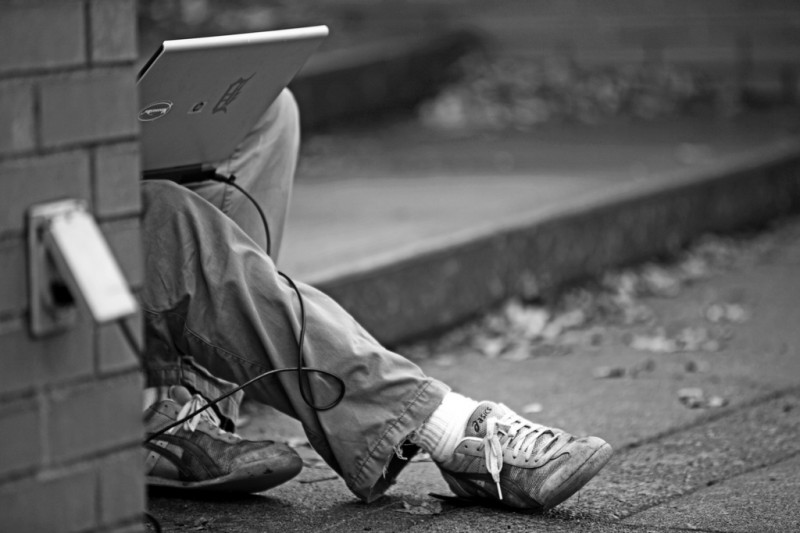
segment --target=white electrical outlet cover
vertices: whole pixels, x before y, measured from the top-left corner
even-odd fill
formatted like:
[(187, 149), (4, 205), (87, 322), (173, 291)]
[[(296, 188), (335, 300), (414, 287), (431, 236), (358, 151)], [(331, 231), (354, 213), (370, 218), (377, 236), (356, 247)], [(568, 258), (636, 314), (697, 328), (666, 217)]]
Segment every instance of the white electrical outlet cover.
[(86, 211), (81, 204), (76, 203), (75, 208), (62, 211), (51, 218), (45, 237), (45, 244), (61, 267), (63, 274), (70, 277), (96, 322), (104, 323), (136, 313), (137, 303), (105, 239), (91, 214)]

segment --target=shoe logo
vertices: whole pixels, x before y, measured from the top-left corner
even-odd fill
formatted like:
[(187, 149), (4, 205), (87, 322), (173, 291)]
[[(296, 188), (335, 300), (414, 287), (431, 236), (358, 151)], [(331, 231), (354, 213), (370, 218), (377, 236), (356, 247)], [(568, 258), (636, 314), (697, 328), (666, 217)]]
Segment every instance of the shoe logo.
[(492, 412), (492, 406), (487, 406), (481, 413), (478, 418), (473, 421), (473, 429), (475, 433), (479, 433), (481, 425), (487, 419), (488, 415)]

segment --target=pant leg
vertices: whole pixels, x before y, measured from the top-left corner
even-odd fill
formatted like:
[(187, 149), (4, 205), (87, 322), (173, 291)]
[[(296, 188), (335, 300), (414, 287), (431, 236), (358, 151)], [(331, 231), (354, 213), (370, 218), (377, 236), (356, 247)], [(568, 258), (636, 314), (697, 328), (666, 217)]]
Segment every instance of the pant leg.
[[(287, 218), (298, 155), (300, 139), (299, 115), (296, 101), (289, 90), (285, 89), (259, 119), (248, 135), (238, 146), (228, 159), (218, 162), (214, 165), (219, 173), (226, 176), (235, 176), (237, 184), (249, 192), (262, 207), (268, 220), (271, 244), (271, 256), (277, 260)], [(255, 207), (241, 192), (230, 186), (219, 182), (208, 181), (188, 186), (232, 218), (258, 244), (265, 246), (266, 239), (262, 222)]]
[[(296, 366), (300, 322), (298, 298), (289, 284), (279, 277), (271, 259), (245, 232), (201, 197), (170, 182), (154, 181), (143, 184), (143, 218), (147, 283), (142, 296), (148, 339), (147, 360), (154, 365), (174, 360), (175, 353), (190, 354), (209, 374), (239, 384), (265, 371)], [(355, 494), (368, 502), (383, 493), (402, 466), (394, 457), (393, 450), (434, 411), (449, 388), (444, 384), (424, 375), (416, 365), (379, 345), (351, 316), (327, 296), (307, 285), (298, 283), (304, 302), (306, 326), (304, 353), (306, 366), (334, 372), (345, 381), (346, 393), (341, 403), (329, 411), (316, 412), (302, 400), (296, 373), (285, 373), (254, 383), (249, 392), (254, 398), (300, 420), (314, 448), (339, 473)], [(324, 404), (334, 397), (337, 385), (317, 376), (310, 377), (316, 403)]]
[[(236, 183), (250, 193), (264, 210), (269, 226), (272, 259), (277, 260), (287, 218), (299, 148), (300, 136), (299, 115), (296, 102), (289, 90), (285, 89), (259, 119), (246, 137), (236, 148), (229, 158), (214, 164), (219, 174), (236, 177)], [(210, 399), (219, 397), (233, 388), (233, 384), (211, 374), (189, 355), (174, 354), (171, 360), (165, 357), (149, 363), (148, 386), (182, 383)], [(196, 192), (232, 219), (260, 246), (266, 247), (266, 238), (262, 221), (255, 207), (241, 192), (229, 185), (213, 181), (189, 184), (190, 189)], [(243, 395), (238, 393), (220, 403), (220, 413), (225, 429), (233, 430)]]

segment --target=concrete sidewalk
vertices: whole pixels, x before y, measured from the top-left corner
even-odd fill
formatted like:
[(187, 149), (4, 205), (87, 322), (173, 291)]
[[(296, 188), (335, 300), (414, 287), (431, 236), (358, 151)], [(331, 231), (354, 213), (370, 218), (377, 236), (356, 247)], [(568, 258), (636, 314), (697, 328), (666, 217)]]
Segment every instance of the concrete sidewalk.
[[(443, 505), (428, 493), (450, 493), (432, 462), (414, 461), (387, 495), (369, 506), (358, 502), (331, 469), (310, 449), (298, 423), (270, 409), (250, 404), (246, 436), (290, 441), (304, 457), (306, 468), (296, 479), (263, 494), (233, 499), (184, 499), (151, 494), (149, 509), (167, 531), (261, 532), (266, 531), (603, 531), (623, 532), (692, 530), (709, 532), (792, 531), (800, 528), (798, 478), (800, 471), (800, 307), (800, 220), (747, 244), (733, 246), (730, 261), (717, 265), (707, 278), (686, 285), (672, 298), (647, 297), (641, 301), (656, 313), (646, 328), (610, 327), (599, 344), (578, 344), (549, 356), (489, 357), (473, 347), (461, 346), (416, 359), (424, 371), (472, 397), (500, 401), (542, 423), (605, 438), (616, 448), (615, 457), (603, 472), (574, 497), (547, 514), (522, 514), (481, 507)], [(553, 127), (521, 135), (450, 137), (421, 130), (408, 123), (327, 138), (310, 138), (300, 170), (281, 266), (289, 275), (321, 285), (386, 341), (411, 339), (488, 308), (514, 294), (545, 295), (563, 289), (566, 283), (668, 252), (707, 232), (763, 223), (798, 207), (800, 199), (800, 148), (794, 115), (753, 115), (736, 121), (681, 120), (602, 127)], [(719, 351), (649, 352), (632, 346), (631, 335), (709, 327), (707, 308), (713, 302), (738, 302), (748, 310), (747, 321), (724, 325), (724, 345)], [(690, 409), (679, 400), (680, 391), (689, 387), (723, 399), (723, 407)], [(624, 369), (620, 379), (595, 379), (599, 368)], [(400, 346), (397, 350), (414, 355), (416, 347)]]
[[(574, 345), (568, 353), (522, 357), (488, 356), (468, 344), (418, 360), (424, 371), (470, 396), (497, 400), (541, 423), (561, 427), (578, 434), (597, 434), (608, 440), (617, 450), (610, 464), (578, 494), (547, 514), (523, 514), (483, 507), (464, 507), (441, 503), (428, 493), (450, 493), (433, 463), (424, 460), (412, 462), (388, 494), (370, 505), (359, 503), (335, 474), (309, 447), (298, 423), (265, 407), (249, 406), (250, 422), (242, 428), (246, 437), (288, 439), (304, 457), (305, 469), (296, 479), (263, 494), (229, 500), (214, 496), (203, 500), (153, 496), (148, 506), (167, 531), (261, 532), (340, 531), (480, 532), (511, 531), (669, 532), (690, 530), (720, 533), (797, 531), (800, 524), (800, 460), (800, 308), (795, 304), (800, 298), (800, 218), (746, 241), (730, 243), (704, 274), (668, 297), (642, 296), (637, 302), (653, 310), (653, 320), (635, 326), (603, 323), (603, 341)], [(630, 336), (693, 327), (724, 329), (724, 344), (717, 350), (650, 351), (631, 345)], [(709, 318), (710, 304), (736, 302), (747, 312), (740, 319), (715, 325)], [(689, 388), (725, 400), (716, 407), (691, 408), (680, 401), (681, 391)], [(621, 368), (626, 372), (617, 378), (597, 379), (599, 368)]]
[(452, 134), (425, 130), (411, 120), (309, 139), (302, 157), (280, 267), (291, 276), (321, 287), (346, 307), (384, 342), (393, 343), (443, 328), (514, 295), (542, 296), (568, 283), (621, 264), (669, 252), (707, 231), (724, 231), (765, 220), (798, 206), (800, 195), (800, 118), (796, 111), (743, 116), (737, 119), (684, 118), (649, 122), (622, 122), (600, 126), (553, 125), (525, 133), (495, 134)]

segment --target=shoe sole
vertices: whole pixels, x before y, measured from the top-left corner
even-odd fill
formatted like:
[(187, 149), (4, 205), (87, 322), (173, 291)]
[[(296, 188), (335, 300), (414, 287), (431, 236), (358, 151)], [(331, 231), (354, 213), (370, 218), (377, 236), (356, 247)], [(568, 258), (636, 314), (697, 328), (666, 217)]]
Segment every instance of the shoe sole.
[(577, 468), (572, 473), (569, 477), (565, 479), (556, 487), (550, 491), (550, 497), (545, 501), (541, 503), (543, 510), (551, 509), (566, 500), (590, 481), (608, 462), (613, 454), (613, 449), (608, 443), (604, 443), (599, 447)]
[(296, 476), (302, 470), (302, 463), (298, 461), (297, 467), (286, 468), (279, 471), (261, 472), (246, 472), (240, 471), (208, 480), (200, 481), (189, 481), (173, 480), (147, 475), (146, 482), (149, 486), (154, 487), (173, 489), (195, 492), (257, 493), (268, 490), (288, 481)]

